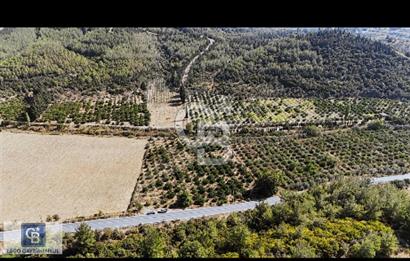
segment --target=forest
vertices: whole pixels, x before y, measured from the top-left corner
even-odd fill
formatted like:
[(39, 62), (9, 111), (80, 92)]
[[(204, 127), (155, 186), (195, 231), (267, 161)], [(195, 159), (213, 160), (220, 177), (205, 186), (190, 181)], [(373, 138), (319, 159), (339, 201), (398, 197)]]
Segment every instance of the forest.
[[(136, 93), (145, 91), (150, 82), (157, 79), (165, 79), (170, 88), (178, 88), (182, 69), (207, 41), (194, 30), (189, 30), (169, 28), (154, 28), (150, 30), (142, 28), (10, 28), (0, 32), (0, 97), (4, 99), (13, 96), (27, 100), (27, 96), (39, 96), (46, 93), (49, 103), (57, 102), (63, 97), (71, 95), (90, 96), (101, 93), (118, 94), (131, 91)], [(37, 112), (31, 120), (35, 120), (42, 112)], [(43, 97), (32, 98), (42, 100)], [(44, 110), (44, 106), (39, 106)]]
[(195, 55), (207, 45), (207, 36), (216, 40), (215, 44), (193, 64), (187, 86), (188, 90), (203, 90), (241, 97), (315, 97), (319, 98), (334, 97), (371, 97), (397, 99), (408, 99), (410, 95), (410, 60), (398, 54), (388, 45), (340, 30), (326, 30), (312, 31), (296, 34), (292, 31), (281, 30), (238, 28), (134, 28), (9, 28), (0, 32), (0, 97), (23, 96), (31, 92), (51, 94), (50, 101), (55, 101), (58, 95), (77, 94), (88, 96), (104, 92), (119, 94), (129, 91), (144, 91), (153, 80), (163, 79), (168, 87), (175, 90), (181, 90), (180, 82), (183, 69)]
[(399, 55), (388, 45), (340, 30), (321, 30), (302, 34), (290, 34), (286, 36), (279, 36), (272, 34), (266, 34), (262, 38), (260, 34), (250, 35), (224, 33), (224, 38), (217, 38), (215, 46), (194, 65), (190, 85), (190, 89), (198, 89), (211, 90), (223, 94), (235, 94), (241, 97), (251, 94), (258, 97), (318, 97), (322, 98), (331, 97), (351, 97), (410, 98), (410, 60)]

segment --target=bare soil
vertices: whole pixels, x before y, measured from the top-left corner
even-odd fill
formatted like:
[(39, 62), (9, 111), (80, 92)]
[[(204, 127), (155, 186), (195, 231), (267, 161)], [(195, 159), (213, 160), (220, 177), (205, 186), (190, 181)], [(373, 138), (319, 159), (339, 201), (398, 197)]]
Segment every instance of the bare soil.
[(142, 161), (147, 140), (143, 139), (133, 139), (118, 137), (93, 137), (74, 135), (47, 135), (27, 133), (14, 133), (2, 131), (0, 135), (0, 181), (0, 222), (7, 221), (36, 221), (45, 220), (48, 215), (58, 214), (61, 219), (92, 215), (101, 211), (105, 213), (119, 212), (127, 209), (135, 185), (141, 170)]

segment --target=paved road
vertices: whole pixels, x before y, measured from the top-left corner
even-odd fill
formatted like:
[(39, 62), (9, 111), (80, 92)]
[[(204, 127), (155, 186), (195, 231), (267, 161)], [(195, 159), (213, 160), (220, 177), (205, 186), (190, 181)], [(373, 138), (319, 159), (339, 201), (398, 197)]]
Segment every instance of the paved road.
[[(205, 207), (193, 209), (177, 210), (170, 210), (166, 213), (149, 215), (138, 215), (129, 217), (107, 218), (109, 219), (92, 220), (83, 222), (69, 223), (63, 224), (63, 232), (74, 232), (77, 227), (82, 223), (86, 223), (93, 229), (116, 228), (135, 226), (143, 224), (149, 224), (160, 223), (166, 221), (186, 220), (208, 216), (212, 216), (237, 212), (244, 211), (255, 208), (259, 201), (250, 201), (248, 202), (231, 204), (227, 205), (211, 207)], [(7, 238), (15, 240), (19, 238), (20, 232), (19, 230), (0, 232), (0, 240), (3, 240), (3, 234), (7, 234)], [(276, 195), (265, 200), (265, 202), (271, 205), (277, 204), (281, 200)]]
[[(120, 228), (140, 225), (143, 224), (151, 224), (169, 221), (186, 220), (208, 216), (213, 216), (249, 210), (255, 208), (260, 201), (250, 201), (248, 202), (229, 204), (221, 206), (209, 207), (204, 207), (192, 209), (178, 210), (170, 210), (166, 213), (149, 215), (139, 215), (127, 217), (109, 218), (105, 219), (93, 220), (83, 222), (69, 223), (63, 224), (63, 232), (74, 232), (77, 227), (82, 223), (88, 224), (91, 228), (100, 230), (106, 228)], [(372, 179), (372, 184), (378, 184), (390, 182), (396, 180), (401, 180), (410, 179), (410, 172), (409, 174), (381, 177)], [(3, 234), (7, 234), (8, 238), (18, 238), (20, 232), (18, 229), (13, 231), (0, 232), (0, 242), (3, 238)], [(274, 196), (263, 200), (271, 206), (280, 202), (280, 197)]]
[(399, 175), (389, 176), (377, 178), (373, 178), (372, 180), (372, 184), (378, 184), (385, 183), (398, 180), (403, 180), (410, 179), (410, 173), (407, 174), (401, 175)]

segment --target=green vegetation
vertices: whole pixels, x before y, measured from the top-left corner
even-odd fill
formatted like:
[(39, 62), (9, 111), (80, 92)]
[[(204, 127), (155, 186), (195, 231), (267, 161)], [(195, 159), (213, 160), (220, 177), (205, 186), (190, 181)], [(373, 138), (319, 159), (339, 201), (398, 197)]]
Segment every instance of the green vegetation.
[(282, 185), (283, 185), (284, 182), (283, 173), (279, 171), (274, 172), (267, 170), (265, 170), (259, 174), (255, 183), (254, 194), (255, 192), (257, 196), (264, 198), (266, 198), (275, 194), (278, 192), (278, 187)]
[[(11, 90), (15, 93), (20, 94), (35, 88), (46, 88), (55, 93), (61, 93), (69, 91), (87, 93), (94, 93), (101, 90), (105, 90), (112, 93), (116, 93), (125, 91), (136, 86), (146, 85), (148, 80), (154, 78), (153, 74), (159, 70), (157, 67), (160, 56), (156, 47), (155, 38), (145, 33), (116, 30), (110, 32), (106, 29), (95, 28), (83, 34), (79, 28), (55, 29), (44, 28), (37, 31), (39, 37), (23, 46), (17, 51), (9, 51), (4, 59), (0, 59), (0, 65), (3, 69), (0, 73), (2, 85), (1, 91), (7, 92)], [(17, 37), (25, 39), (20, 29), (16, 29), (10, 34), (17, 35), (12, 39), (6, 34), (0, 34), (1, 41), (11, 40)]]
[(235, 94), (241, 97), (253, 95), (257, 97), (265, 98), (269, 96), (300, 97), (349, 97), (410, 98), (410, 66), (408, 59), (396, 53), (390, 46), (340, 30), (321, 30), (316, 32), (285, 36), (275, 36), (271, 34), (257, 34), (249, 35), (230, 33), (225, 33), (217, 39), (214, 47), (194, 64), (192, 76), (190, 82), (193, 89), (203, 85), (203, 89), (212, 87), (216, 92), (230, 95)]
[(169, 28), (148, 30), (139, 28), (115, 28), (111, 30), (107, 28), (15, 28), (0, 34), (0, 84), (0, 95), (8, 96), (12, 94), (20, 95), (37, 88), (49, 89), (53, 94), (71, 92), (91, 95), (101, 91), (118, 94), (128, 90), (145, 89), (149, 82), (155, 79), (164, 78), (170, 88), (178, 87), (179, 81), (179, 75), (183, 68), (188, 62), (207, 42), (206, 38), (201, 38), (199, 31)]
[(372, 131), (356, 129), (358, 130), (339, 131), (324, 133), (320, 136), (316, 137), (302, 138), (289, 136), (267, 137), (243, 137), (234, 142), (233, 149), (240, 161), (244, 162), (248, 170), (253, 174), (263, 168), (283, 170), (285, 176), (285, 187), (296, 189), (305, 189), (316, 183), (322, 183), (333, 179), (338, 176), (350, 175), (355, 176), (366, 176), (397, 175), (410, 172), (410, 166), (409, 149), (410, 132), (406, 130), (397, 130), (383, 129)]
[(410, 123), (410, 102), (406, 101), (372, 98), (355, 98), (331, 99), (309, 98), (298, 99), (286, 98), (262, 98), (258, 99), (238, 98), (228, 95), (218, 95), (207, 92), (199, 92), (195, 91), (190, 94), (188, 105), (189, 112), (189, 116), (193, 122), (202, 121), (213, 123), (220, 121), (224, 121), (231, 124), (243, 124), (259, 126), (266, 126), (270, 124), (298, 124), (302, 125), (313, 124), (319, 125), (329, 123), (333, 123), (336, 125), (342, 125), (352, 123), (356, 124), (362, 121), (379, 120), (383, 119), (388, 122), (395, 124), (404, 125)]
[(367, 127), (368, 130), (379, 130), (384, 128), (384, 123), (381, 121), (376, 121), (369, 123)]
[(306, 126), (303, 130), (303, 134), (307, 137), (316, 137), (320, 136), (321, 132), (319, 128), (315, 126), (311, 125)]
[[(189, 147), (183, 144), (175, 137), (168, 138), (159, 138), (153, 139), (149, 142), (144, 157), (142, 173), (138, 178), (136, 189), (133, 196), (133, 202), (141, 202), (145, 204), (157, 206), (181, 206), (186, 207), (187, 203), (201, 206), (211, 204), (221, 204), (243, 199), (250, 188), (254, 179), (254, 175), (245, 168), (236, 162), (228, 161), (227, 164), (217, 165), (201, 165), (197, 158), (197, 150)], [(205, 157), (218, 158), (223, 151), (223, 149), (217, 146), (204, 146)], [(188, 195), (192, 196), (192, 201), (187, 199)], [(154, 197), (152, 193), (156, 193)]]
[[(166, 224), (160, 228), (151, 225), (132, 228), (125, 231), (107, 229), (95, 232), (83, 223), (76, 233), (65, 235), (64, 256), (85, 257), (385, 257), (395, 254), (400, 244), (410, 244), (410, 194), (404, 191), (410, 181), (396, 182), (392, 185), (370, 186), (368, 181), (356, 178), (394, 175), (410, 172), (410, 112), (410, 64), (408, 59), (385, 44), (339, 30), (321, 30), (295, 34), (285, 30), (232, 28), (8, 28), (0, 33), (0, 120), (44, 123), (32, 128), (60, 130), (78, 126), (78, 133), (97, 134), (113, 134), (131, 137), (142, 135), (151, 136), (128, 212), (139, 213), (144, 206), (182, 208), (225, 204), (238, 201), (263, 198), (279, 194), (284, 202), (271, 207), (262, 203), (254, 210), (221, 218)], [(143, 133), (146, 128), (110, 128), (110, 126), (148, 126), (151, 116), (146, 104), (154, 100), (152, 91), (167, 89), (179, 92), (186, 106), (188, 142), (169, 130)], [(202, 164), (198, 156), (198, 149), (204, 152), (204, 157), (219, 161), (227, 154), (223, 146), (206, 144), (195, 138), (199, 123), (216, 123), (223, 121), (230, 124), (229, 146), (233, 154), (223, 165)], [(187, 83), (181, 86), (181, 76), (188, 63), (207, 46), (209, 36), (216, 42), (193, 63)], [(47, 221), (59, 220), (59, 215), (47, 216)]]
[[(133, 201), (158, 207), (163, 206), (173, 206), (183, 187), (193, 196), (193, 205), (204, 205), (217, 204), (273, 194), (278, 187), (297, 190), (305, 190), (313, 185), (333, 180), (339, 176), (366, 176), (371, 177), (391, 175), (397, 175), (410, 172), (410, 155), (406, 152), (410, 150), (410, 130), (403, 130), (381, 129), (372, 131), (365, 129), (339, 131), (323, 132), (321, 136), (305, 138), (301, 135), (249, 136), (232, 135), (230, 138), (231, 148), (235, 157), (221, 165), (199, 165), (196, 148), (190, 148), (173, 138), (158, 138), (149, 142), (144, 159), (142, 172), (137, 181), (137, 189), (134, 195)], [(226, 152), (221, 148), (208, 146), (204, 153), (208, 157), (217, 157)], [(261, 184), (262, 190), (255, 188), (256, 184)], [(266, 182), (274, 186), (266, 189)], [(265, 176), (265, 172), (271, 173)]]
[(21, 118), (25, 110), (25, 108), (24, 104), (22, 100), (16, 98), (12, 98), (4, 102), (0, 102), (0, 118), (4, 120), (17, 120)]
[(65, 256), (82, 256), (82, 249), (89, 249), (86, 255), (96, 257), (294, 257), (387, 257), (396, 253), (399, 245), (398, 237), (402, 240), (410, 240), (408, 232), (410, 227), (410, 195), (390, 185), (370, 186), (367, 181), (347, 178), (328, 184), (316, 185), (305, 193), (284, 192), (282, 203), (271, 207), (265, 204), (259, 205), (256, 209), (239, 214), (232, 214), (226, 218), (217, 218), (203, 219), (164, 225), (160, 228), (152, 225), (134, 227), (126, 231), (123, 238), (113, 237), (111, 231), (97, 231), (92, 237), (83, 226), (76, 234), (68, 234), (65, 238)]
[(148, 125), (150, 119), (150, 115), (145, 102), (140, 101), (139, 96), (132, 96), (128, 97), (123, 97), (120, 99), (99, 99), (95, 101), (84, 99), (80, 101), (70, 101), (53, 104), (43, 113), (42, 117), (39, 121), (47, 122), (48, 121), (57, 121), (57, 123), (68, 123), (72, 122), (76, 124), (83, 123), (90, 123), (90, 122), (121, 125), (125, 122), (135, 126), (144, 126)]

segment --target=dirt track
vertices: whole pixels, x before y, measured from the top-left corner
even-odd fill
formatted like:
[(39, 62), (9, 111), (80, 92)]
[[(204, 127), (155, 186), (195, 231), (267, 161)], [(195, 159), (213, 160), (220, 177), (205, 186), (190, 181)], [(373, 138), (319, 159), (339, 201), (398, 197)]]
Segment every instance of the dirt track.
[(48, 215), (58, 214), (62, 219), (71, 217), (92, 215), (101, 210), (106, 213), (123, 211), (128, 207), (129, 201), (140, 171), (143, 157), (146, 140), (141, 140), (116, 137), (90, 137), (75, 135), (64, 135), (60, 136), (35, 134), (0, 132), (0, 181), (0, 222), (13, 220), (34, 221), (45, 220)]

